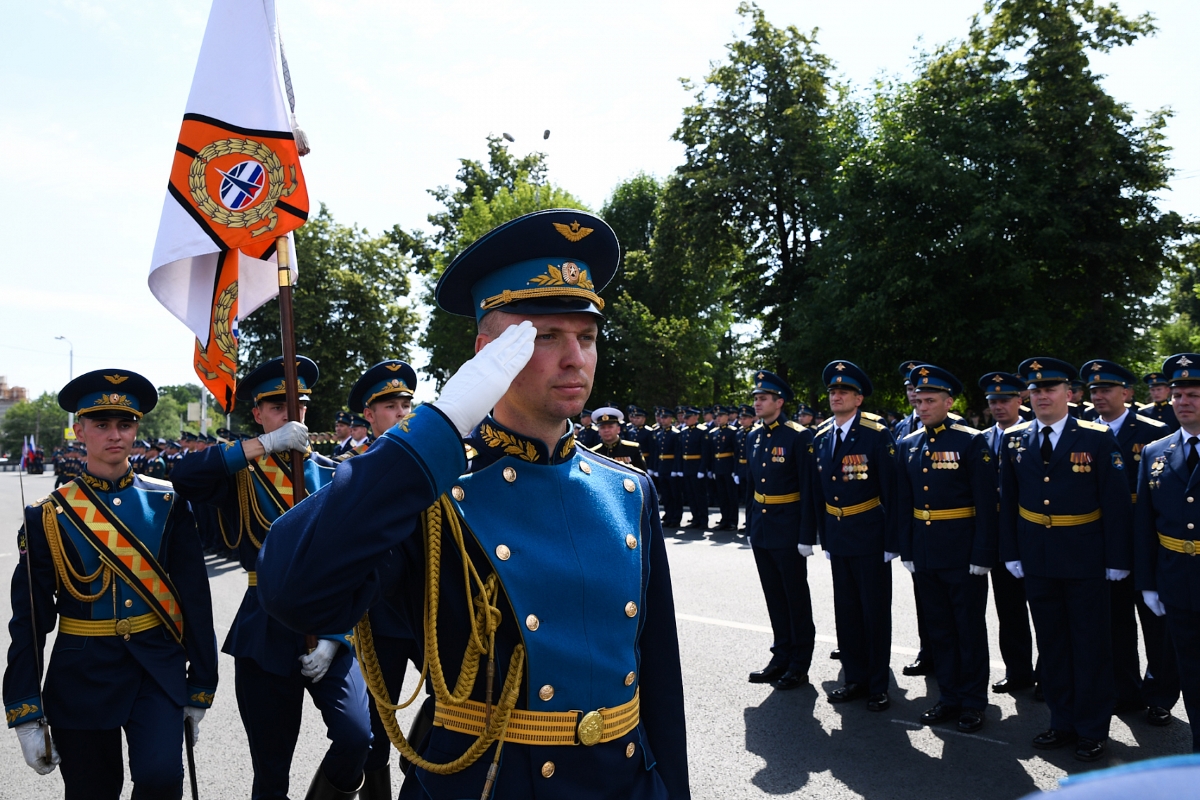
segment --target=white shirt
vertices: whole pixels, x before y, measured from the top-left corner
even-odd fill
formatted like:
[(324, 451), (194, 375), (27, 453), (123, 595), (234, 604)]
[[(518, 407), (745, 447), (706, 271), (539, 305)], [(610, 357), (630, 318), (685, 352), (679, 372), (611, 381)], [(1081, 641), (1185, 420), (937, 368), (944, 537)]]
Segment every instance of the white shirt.
[(849, 418), (844, 425), (839, 425), (835, 423), (834, 427), (832, 431), (830, 450), (831, 454), (835, 452), (838, 442), (838, 438), (837, 431), (841, 431), (842, 435), (841, 438), (844, 442), (848, 437), (849, 431), (857, 415)]
[(369, 436), (364, 436), (362, 439), (352, 440), (352, 446), (356, 447), (360, 446), (368, 441)]
[(1118, 435), (1121, 428), (1129, 413), (1129, 409), (1125, 409), (1119, 418), (1111, 422), (1105, 421), (1102, 417), (1099, 421), (1108, 426), (1114, 435)]
[[(1068, 414), (1061, 419), (1049, 426), (1051, 428), (1050, 441), (1052, 447), (1056, 447), (1069, 417)], [(1037, 426), (1037, 441), (1034, 447), (1040, 447), (1043, 438), (1042, 431), (1045, 425), (1035, 419)]]

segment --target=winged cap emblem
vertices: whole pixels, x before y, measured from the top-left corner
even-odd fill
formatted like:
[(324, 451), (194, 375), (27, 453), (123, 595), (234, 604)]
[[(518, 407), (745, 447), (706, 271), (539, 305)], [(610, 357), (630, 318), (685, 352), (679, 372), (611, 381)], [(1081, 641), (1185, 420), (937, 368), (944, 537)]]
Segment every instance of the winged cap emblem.
[(128, 376), (122, 376), (115, 372), (112, 376), (108, 375), (103, 376), (107, 381), (115, 385), (119, 385), (128, 379)]
[(1042, 369), (1042, 367), (1036, 360), (1029, 365), (1031, 370), (1037, 371)]
[(1099, 372), (1102, 368), (1101, 364), (1098, 362), (1092, 364), (1091, 369), (1094, 372)]
[(390, 364), (385, 364), (385, 368), (393, 372), (397, 371), (402, 368), (400, 364), (392, 364), (388, 363)]
[(918, 372), (922, 376), (926, 376), (930, 374), (929, 370), (925, 368), (923, 368)]
[(1179, 358), (1177, 363), (1181, 366), (1187, 366), (1193, 363), (1190, 359), (1189, 360), (1186, 355)]
[(835, 367), (835, 370), (839, 371), (843, 371), (846, 369), (843, 363), (842, 362), (838, 362)]
[(574, 221), (569, 225), (556, 222), (552, 223), (555, 229), (567, 239), (571, 242), (578, 242), (593, 232), (594, 229), (582, 226), (578, 221)]

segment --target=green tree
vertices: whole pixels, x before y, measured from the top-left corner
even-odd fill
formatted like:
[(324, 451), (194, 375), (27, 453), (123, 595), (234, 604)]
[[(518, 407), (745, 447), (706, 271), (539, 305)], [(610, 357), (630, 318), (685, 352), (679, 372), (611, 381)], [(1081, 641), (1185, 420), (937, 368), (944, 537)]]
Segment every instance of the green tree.
[(57, 393), (43, 393), (39, 398), (19, 402), (9, 408), (0, 424), (0, 447), (12, 457), (19, 458), (23, 442), (27, 436), (34, 436), (36, 444), (41, 446), (48, 452), (63, 442), (63, 432), (67, 426), (68, 414), (59, 407), (57, 401)]
[(143, 439), (156, 440), (160, 438), (171, 440), (177, 439), (183, 427), (187, 412), (186, 404), (182, 403), (169, 393), (161, 396), (153, 409), (142, 417), (139, 426), (139, 437)]
[[(322, 373), (309, 404), (307, 423), (312, 430), (332, 429), (334, 413), (344, 406), (351, 386), (368, 366), (388, 358), (406, 358), (419, 320), (410, 295), (410, 260), (391, 235), (371, 236), (368, 231), (337, 223), (323, 203), (319, 212), (295, 232), (299, 277), (293, 293), (297, 352), (315, 360)], [(272, 300), (240, 323), (241, 374), (282, 353), (278, 301)], [(235, 413), (235, 428), (254, 429), (249, 409), (238, 406)]]

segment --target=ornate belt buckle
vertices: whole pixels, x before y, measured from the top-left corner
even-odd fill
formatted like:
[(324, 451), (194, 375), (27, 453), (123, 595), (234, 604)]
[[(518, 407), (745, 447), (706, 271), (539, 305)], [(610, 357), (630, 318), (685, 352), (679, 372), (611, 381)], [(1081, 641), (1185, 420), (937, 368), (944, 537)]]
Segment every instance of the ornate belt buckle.
[(837, 507), (834, 514), (836, 518), (840, 520), (844, 517), (844, 509), (840, 507)]
[(590, 711), (582, 717), (577, 727), (577, 737), (580, 743), (586, 746), (592, 746), (600, 741), (603, 731), (603, 718), (599, 711)]
[(1052, 520), (1050, 515), (1043, 515), (1043, 523), (1046, 528), (1052, 528)]
[(115, 624), (115, 634), (123, 636), (127, 636), (131, 633), (132, 625), (129, 619), (118, 619)]
[(931, 514), (929, 510), (922, 510), (920, 518), (924, 521), (931, 521)]
[(1196, 555), (1196, 543), (1191, 540), (1185, 540), (1183, 544), (1183, 553), (1190, 555)]

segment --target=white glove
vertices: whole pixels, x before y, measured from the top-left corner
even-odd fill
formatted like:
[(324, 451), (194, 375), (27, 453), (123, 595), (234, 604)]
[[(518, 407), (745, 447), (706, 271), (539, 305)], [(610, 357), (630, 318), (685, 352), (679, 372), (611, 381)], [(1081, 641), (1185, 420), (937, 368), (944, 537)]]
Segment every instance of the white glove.
[(799, 555), (806, 558), (810, 557), (814, 554), (814, 550), (813, 546), (804, 544), (798, 544), (797, 548)]
[(1129, 576), (1130, 572), (1129, 570), (1112, 569), (1106, 569), (1106, 579), (1110, 581), (1119, 581), (1124, 579)]
[(709, 472), (708, 472), (707, 476), (709, 480), (714, 480), (715, 478), (715, 473), (711, 471)]
[(700, 471), (697, 475), (698, 479), (704, 479), (705, 477), (705, 473), (701, 472)]
[(27, 764), (39, 774), (44, 775), (52, 773), (61, 760), (53, 742), (50, 743), (50, 752), (47, 759), (45, 748), (46, 738), (42, 722), (34, 721), (15, 726), (15, 730), (18, 736), (23, 755)]
[(258, 438), (267, 454), (294, 451), (307, 452), (309, 448), (309, 434), (308, 429), (303, 423), (296, 421), (289, 421), (275, 431), (262, 434)]
[(1024, 575), (1021, 561), (1015, 561), (1005, 562), (1005, 565), (1009, 572), (1016, 578), (1023, 579)]
[(896, 558), (899, 557), (899, 553), (893, 553), (885, 551), (883, 557), (884, 563), (887, 563)]
[(434, 405), (452, 422), (460, 434), (465, 437), (491, 410), (495, 404), (507, 391), (511, 383), (532, 357), (537, 331), (532, 322), (526, 320), (517, 325), (511, 325), (498, 337), (487, 344), (469, 360), (447, 381)]
[(1160, 617), (1165, 615), (1165, 607), (1160, 599), (1158, 591), (1148, 590), (1143, 590), (1142, 594), (1145, 605), (1156, 615)]
[(652, 477), (658, 477), (658, 472), (654, 470), (647, 470), (648, 474)]
[(197, 707), (185, 706), (183, 712), (185, 721), (191, 719), (192, 743), (193, 745), (197, 743), (199, 738), (199, 725), (205, 714), (206, 709)]
[(824, 550), (823, 550), (825, 557), (827, 560), (831, 560), (831, 553), (826, 549)]
[(734, 476), (733, 474), (733, 481), (736, 485), (740, 485), (740, 480), (739, 476), (735, 474)]
[(971, 564), (973, 565), (969, 565), (969, 574), (975, 576), (986, 576), (990, 572), (991, 568), (989, 567), (982, 567)]
[(902, 561), (902, 565), (911, 573), (915, 573), (915, 563), (912, 561)]
[(312, 653), (300, 656), (300, 660), (302, 667), (301, 673), (314, 683), (319, 682), (325, 675), (339, 647), (338, 643), (322, 638)]

